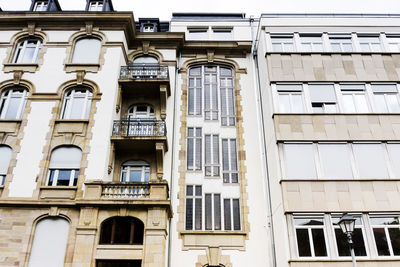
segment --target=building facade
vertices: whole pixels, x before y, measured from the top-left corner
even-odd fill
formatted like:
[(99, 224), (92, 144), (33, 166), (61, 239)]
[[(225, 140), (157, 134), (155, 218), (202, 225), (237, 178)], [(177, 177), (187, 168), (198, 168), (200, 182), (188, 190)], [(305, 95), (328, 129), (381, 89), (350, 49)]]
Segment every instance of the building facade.
[(354, 239), (356, 256), (359, 266), (400, 266), (400, 214), (398, 181), (400, 152), (398, 125), (400, 106), (400, 16), (304, 15), (263, 15), (258, 19), (248, 18), (243, 14), (174, 13), (169, 23), (152, 17), (135, 20), (131, 12), (115, 12), (111, 0), (87, 1), (84, 11), (63, 11), (57, 0), (33, 1), (27, 12), (0, 11), (0, 54), (2, 65), (0, 76), (0, 266), (172, 267), (189, 266), (351, 266), (346, 240), (336, 223), (346, 211), (357, 218)]

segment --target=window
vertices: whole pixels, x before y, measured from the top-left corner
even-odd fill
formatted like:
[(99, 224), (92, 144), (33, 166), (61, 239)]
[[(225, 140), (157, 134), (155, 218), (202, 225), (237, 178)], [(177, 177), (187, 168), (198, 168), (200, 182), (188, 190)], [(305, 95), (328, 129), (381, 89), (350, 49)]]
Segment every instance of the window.
[(224, 230), (239, 230), (241, 229), (240, 216), (240, 210), (239, 199), (224, 199)]
[(341, 89), (343, 102), (344, 107), (343, 105), (344, 112), (349, 113), (364, 113), (369, 112), (369, 109), (367, 100), (365, 92), (365, 85), (361, 84), (342, 84), (340, 85)]
[(389, 157), (393, 173), (393, 175), (395, 178), (399, 178), (400, 176), (400, 164), (398, 164), (400, 161), (400, 143), (387, 143), (386, 145), (388, 152)]
[(92, 97), (92, 93), (88, 90), (84, 88), (76, 88), (69, 90), (65, 93), (63, 105), (61, 115), (61, 119), (88, 119), (90, 112), (91, 103)]
[(136, 57), (133, 61), (133, 64), (158, 64), (158, 59), (154, 57), (150, 56), (138, 56), (140, 57)]
[(101, 47), (101, 42), (99, 39), (95, 38), (82, 38), (76, 41), (73, 55), (72, 59), (72, 63), (89, 64), (97, 64), (99, 60), (100, 51)]
[(374, 239), (377, 251), (379, 256), (400, 256), (400, 230), (399, 217), (397, 216), (395, 217), (371, 217), (370, 219), (373, 232)]
[(219, 165), (219, 136), (215, 134), (210, 135), (210, 134), (206, 135), (205, 136), (205, 176), (214, 177), (219, 175), (220, 166)]
[(188, 28), (188, 34), (187, 39), (190, 40), (207, 40), (209, 39), (208, 32), (208, 28)]
[(223, 182), (226, 183), (238, 183), (238, 173), (237, 158), (236, 139), (222, 139), (222, 145), (223, 171), (222, 169), (223, 175)]
[(371, 84), (375, 105), (376, 109), (378, 112), (387, 113), (389, 112), (394, 113), (399, 113), (400, 111), (400, 107), (398, 95), (397, 86), (394, 84)]
[(390, 52), (400, 52), (400, 37), (396, 36), (386, 36), (386, 38), (389, 48)]
[(302, 92), (302, 85), (290, 84), (277, 84), (276, 86), (278, 94), (279, 108), (279, 112), (286, 113), (300, 113), (305, 111), (304, 106)]
[(322, 172), (322, 176), (328, 178), (352, 178), (353, 176), (352, 168), (351, 163), (351, 153), (349, 149), (349, 145), (346, 143), (318, 143), (318, 149), (319, 155)]
[(144, 225), (142, 221), (136, 218), (130, 217), (113, 217), (104, 221), (101, 225), (99, 244), (104, 244), (119, 245), (123, 244), (130, 245), (143, 245)]
[(327, 251), (326, 241), (324, 229), (324, 219), (321, 217), (317, 217), (313, 218), (294, 218), (294, 222), (295, 232), (297, 247), (298, 257), (324, 257), (328, 256)]
[[(353, 241), (354, 251), (356, 256), (367, 256), (364, 239), (364, 234), (363, 232), (364, 228), (362, 222), (361, 216), (355, 216), (356, 220), (355, 222), (355, 226), (352, 237)], [(343, 232), (338, 224), (340, 217), (332, 217), (332, 223), (333, 223), (336, 242), (339, 257), (346, 256), (350, 256), (349, 246), (348, 242), (347, 237)]]
[(322, 36), (320, 35), (300, 35), (301, 44), (302, 48), (302, 51), (307, 52), (321, 52), (323, 51), (323, 47)]
[(5, 179), (9, 166), (12, 154), (12, 149), (7, 146), (1, 145), (0, 148), (0, 185), (4, 185)]
[(26, 89), (19, 87), (12, 87), (11, 89), (7, 89), (1, 94), (0, 101), (0, 119), (21, 119), (22, 115), (24, 111), (28, 95), (28, 91)]
[(68, 221), (62, 218), (56, 217), (41, 219), (36, 225), (28, 267), (45, 267), (64, 266), (65, 255), (67, 246), (69, 230), (70, 226)]
[(218, 102), (217, 81), (217, 67), (213, 66), (214, 67), (209, 67), (205, 66), (204, 69), (204, 119), (207, 120), (218, 120)]
[(309, 84), (309, 88), (312, 108), (313, 112), (318, 113), (330, 113), (337, 112), (337, 108), (335, 92), (334, 86), (329, 84)]
[(88, 12), (89, 11), (102, 11), (103, 9), (103, 1), (91, 1), (89, 4)]
[(381, 143), (353, 143), (353, 149), (355, 160), (356, 166), (358, 170), (360, 178), (388, 178), (389, 175), (387, 167), (385, 154), (384, 147)]
[(358, 38), (362, 52), (382, 52), (381, 44), (379, 36), (358, 36)]
[(330, 44), (331, 44), (331, 48), (333, 52), (353, 52), (353, 48), (351, 36), (339, 36), (331, 35), (333, 36), (329, 36)]
[(201, 128), (197, 128), (189, 127), (188, 129), (187, 146), (187, 169), (190, 170), (201, 170), (202, 162), (202, 130)]
[(78, 178), (82, 152), (79, 148), (71, 146), (63, 146), (57, 148), (53, 150), (51, 155), (48, 175), (47, 184), (49, 186), (76, 186)]
[(150, 165), (147, 163), (143, 161), (127, 161), (122, 165), (121, 170), (121, 181), (124, 182), (149, 182), (150, 176)]
[(191, 68), (189, 71), (189, 79), (188, 100), (188, 114), (191, 115), (201, 115), (202, 113), (202, 82), (201, 67), (197, 67), (195, 68)]
[(138, 120), (143, 119), (154, 119), (154, 109), (152, 106), (145, 104), (138, 104), (140, 105), (135, 105), (129, 108), (127, 116), (128, 119), (134, 119)]
[(272, 50), (274, 52), (293, 52), (294, 50), (294, 45), (293, 36), (283, 37), (285, 36), (271, 36)]
[(36, 1), (34, 6), (33, 11), (47, 11), (48, 5), (48, 1)]
[(233, 74), (231, 69), (220, 67), (220, 84), (221, 106), (221, 126), (235, 126), (235, 106), (234, 102), (235, 98), (234, 96), (233, 79)]
[(313, 143), (283, 143), (283, 149), (285, 168), (287, 178), (316, 178), (317, 175), (315, 165)]
[(202, 186), (200, 185), (187, 185), (186, 188), (186, 225), (185, 229), (188, 230), (202, 230)]
[(228, 28), (212, 28), (213, 31), (213, 35), (214, 39), (219, 40), (232, 40), (233, 38), (232, 29)]
[(205, 194), (205, 230), (221, 230), (221, 195), (219, 194)]
[(154, 32), (154, 28), (155, 29), (153, 24), (145, 24), (144, 26), (143, 24), (142, 32)]
[(11, 62), (15, 63), (30, 64), (37, 63), (42, 46), (42, 42), (40, 39), (36, 38), (27, 38), (18, 42), (14, 55), (13, 61)]

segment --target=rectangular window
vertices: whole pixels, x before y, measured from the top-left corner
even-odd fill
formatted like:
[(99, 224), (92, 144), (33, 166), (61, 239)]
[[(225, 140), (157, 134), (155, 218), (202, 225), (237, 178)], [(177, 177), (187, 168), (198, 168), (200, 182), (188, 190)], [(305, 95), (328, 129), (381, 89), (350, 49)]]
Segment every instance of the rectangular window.
[(313, 112), (318, 113), (332, 113), (337, 112), (337, 107), (335, 91), (333, 84), (332, 85), (328, 84), (309, 84), (309, 88), (312, 108)]
[(398, 97), (398, 93), (396, 84), (372, 84), (371, 86), (372, 88), (375, 105), (376, 108), (378, 112), (387, 113), (389, 112), (394, 113), (399, 113), (400, 111), (400, 106)]
[(398, 36), (387, 36), (386, 38), (389, 48), (390, 52), (400, 52), (400, 37)]
[[(354, 231), (352, 236), (354, 248), (355, 256), (367, 256), (363, 232), (364, 227), (363, 226), (362, 221), (360, 216), (355, 216), (356, 219)], [(340, 217), (332, 217), (332, 223), (333, 223), (336, 242), (339, 257), (350, 256), (350, 252), (347, 237), (340, 228), (338, 224)]]
[(91, 11), (102, 11), (103, 7), (103, 1), (91, 1), (89, 5), (89, 6), (88, 10)]
[(341, 91), (342, 93), (343, 103), (344, 107), (343, 108), (344, 112), (349, 113), (365, 113), (369, 112), (369, 109), (367, 100), (365, 92), (365, 85), (363, 84), (340, 84)]
[(221, 198), (220, 194), (205, 194), (205, 230), (221, 230)]
[(318, 148), (322, 173), (323, 178), (352, 178), (353, 176), (352, 168), (351, 163), (351, 155), (348, 143), (339, 144), (341, 143), (319, 143)]
[(388, 173), (386, 160), (384, 148), (381, 143), (353, 143), (353, 149), (356, 166), (358, 170), (359, 174), (359, 178), (364, 178), (368, 179), (377, 178), (388, 178)]
[(233, 84), (232, 70), (228, 68), (224, 68), (220, 67), (220, 87), (221, 109), (221, 126), (235, 126), (235, 105), (234, 100), (235, 100)]
[(300, 37), (302, 49), (303, 52), (323, 52), (323, 47), (322, 36), (320, 35), (300, 35)]
[(286, 178), (316, 178), (317, 176), (314, 157), (314, 149), (312, 143), (283, 143), (283, 149), (285, 169)]
[(294, 45), (293, 36), (286, 36), (288, 37), (280, 36), (271, 36), (271, 38), (272, 48), (273, 52), (293, 52), (294, 50)]
[(279, 112), (286, 113), (301, 113), (305, 111), (304, 107), (302, 91), (302, 85), (300, 84), (277, 84), (276, 86), (278, 94), (279, 110)]
[(201, 67), (197, 67), (195, 68), (191, 68), (189, 71), (189, 76), (188, 97), (188, 114), (191, 115), (201, 115), (202, 113), (202, 74)]
[(370, 221), (373, 232), (376, 247), (379, 256), (400, 256), (400, 228), (399, 219), (396, 215), (396, 217), (371, 217)]
[(218, 120), (218, 101), (217, 78), (217, 67), (213, 66), (210, 67), (206, 66), (204, 68), (205, 75), (204, 73), (204, 119), (207, 120)]
[(219, 136), (217, 135), (205, 135), (205, 165), (204, 163), (205, 171), (205, 176), (210, 176), (212, 177), (219, 176), (220, 165), (219, 164)]
[(212, 28), (213, 34), (213, 39), (218, 40), (231, 40), (233, 39), (233, 35), (232, 30), (231, 28)]
[(351, 36), (339, 36), (331, 35), (333, 36), (329, 36), (332, 52), (353, 52), (353, 48)]
[(187, 144), (187, 169), (190, 170), (201, 170), (202, 162), (202, 129), (197, 127), (189, 127), (188, 129)]
[(224, 199), (224, 226), (225, 230), (239, 230), (241, 229), (240, 216), (240, 210), (239, 199)]
[(395, 178), (400, 178), (400, 163), (399, 165), (400, 159), (400, 143), (388, 143), (386, 146), (387, 148), (390, 161), (392, 168), (393, 174)]
[(47, 11), (48, 5), (48, 1), (36, 1), (35, 5), (34, 6), (33, 11)]
[(187, 39), (190, 40), (207, 40), (209, 39), (208, 32), (208, 27), (203, 27), (205, 28), (188, 28), (188, 34)]
[(382, 52), (381, 44), (379, 36), (358, 36), (358, 38), (362, 52)]
[(324, 219), (316, 217), (314, 218), (294, 218), (295, 233), (296, 237), (297, 245), (298, 257), (327, 257), (327, 248), (325, 239), (324, 226)]
[(185, 229), (188, 230), (202, 230), (202, 186), (200, 185), (187, 185), (186, 188), (186, 224)]
[(223, 168), (223, 182), (226, 183), (238, 183), (238, 175), (237, 156), (236, 139), (222, 139), (222, 146)]

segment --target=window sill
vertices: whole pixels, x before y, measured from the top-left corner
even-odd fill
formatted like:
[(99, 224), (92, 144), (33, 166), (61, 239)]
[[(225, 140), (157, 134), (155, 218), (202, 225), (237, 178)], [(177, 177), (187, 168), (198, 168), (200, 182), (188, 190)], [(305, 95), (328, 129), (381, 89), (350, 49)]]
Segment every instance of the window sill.
[(225, 235), (247, 235), (247, 233), (243, 231), (239, 230), (235, 231), (228, 230), (230, 231), (214, 230), (216, 231), (208, 230), (186, 230), (181, 232), (180, 231), (181, 235)]
[(72, 120), (66, 119), (68, 120), (61, 119), (57, 119), (55, 122), (55, 133), (60, 134), (71, 133), (85, 135), (88, 127), (89, 120)]
[(200, 248), (209, 247), (211, 244), (229, 249), (245, 250), (245, 244), (247, 236), (247, 233), (241, 230), (242, 231), (184, 231), (180, 232), (183, 242), (183, 250)]
[(77, 188), (77, 186), (41, 186), (40, 189), (39, 198), (42, 199), (75, 199)]
[(56, 119), (55, 122), (58, 123), (87, 123), (90, 121), (87, 119)]
[(97, 249), (112, 250), (139, 250), (143, 249), (143, 245), (139, 244), (131, 244), (133, 245), (125, 244), (99, 244), (98, 246), (97, 244)]
[(66, 63), (64, 68), (67, 73), (70, 72), (84, 71), (87, 72), (98, 72), (100, 68), (100, 64), (96, 63)]
[(22, 120), (20, 119), (0, 119), (0, 130), (1, 132), (10, 133), (16, 134), (18, 132), (21, 125)]
[(4, 66), (3, 70), (5, 73), (17, 71), (29, 72), (33, 73), (37, 71), (39, 67), (39, 64), (37, 63), (5, 63)]

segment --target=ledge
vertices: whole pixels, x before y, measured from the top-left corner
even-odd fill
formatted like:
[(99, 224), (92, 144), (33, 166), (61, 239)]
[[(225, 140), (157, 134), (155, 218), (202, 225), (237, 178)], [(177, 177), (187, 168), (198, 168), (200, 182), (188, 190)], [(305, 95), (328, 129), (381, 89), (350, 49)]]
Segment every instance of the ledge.
[(182, 237), (183, 245), (183, 250), (197, 249), (201, 248), (214, 247), (222, 247), (226, 249), (236, 249), (241, 251), (245, 250), (245, 242), (247, 237), (247, 233), (242, 231), (183, 231), (179, 233)]
[(75, 199), (77, 188), (77, 186), (41, 186), (40, 189), (39, 198), (42, 199), (67, 199), (71, 200)]
[(7, 63), (5, 64), (4, 65), (3, 70), (5, 73), (17, 71), (28, 72), (33, 73), (37, 71), (39, 67), (39, 64), (37, 63), (28, 64), (26, 63)]
[(98, 63), (66, 63), (64, 67), (64, 69), (67, 73), (72, 72), (82, 71), (89, 72), (94, 72), (94, 73), (98, 72), (100, 68), (100, 64)]

